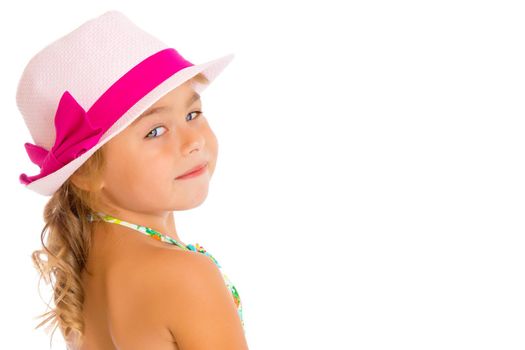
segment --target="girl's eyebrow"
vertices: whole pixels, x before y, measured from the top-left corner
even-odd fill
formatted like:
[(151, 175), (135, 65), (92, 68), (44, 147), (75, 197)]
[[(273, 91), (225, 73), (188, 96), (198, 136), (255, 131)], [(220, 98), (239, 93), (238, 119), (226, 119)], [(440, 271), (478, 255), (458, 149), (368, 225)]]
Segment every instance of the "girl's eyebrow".
[[(161, 110), (170, 109), (170, 107), (166, 106), (161, 106), (157, 107), (151, 108), (144, 112), (132, 122), (130, 126), (132, 126), (136, 124), (145, 117), (152, 115), (153, 113)], [(198, 93), (194, 92), (188, 101), (187, 100), (186, 106), (188, 109), (191, 104), (197, 100), (200, 100), (201, 96)]]

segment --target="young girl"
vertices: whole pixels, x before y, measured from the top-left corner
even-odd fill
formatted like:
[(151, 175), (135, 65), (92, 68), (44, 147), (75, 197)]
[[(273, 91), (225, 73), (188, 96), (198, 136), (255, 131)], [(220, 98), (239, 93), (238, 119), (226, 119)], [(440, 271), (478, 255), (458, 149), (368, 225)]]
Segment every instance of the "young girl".
[(41, 235), (43, 249), (35, 251), (32, 256), (35, 266), (48, 283), (53, 282), (55, 309), (43, 315), (51, 315), (36, 327), (50, 321), (59, 327), (70, 349), (247, 349), (240, 296), (216, 259), (202, 245), (183, 243), (176, 228), (173, 211), (195, 208), (205, 200), (217, 160), (218, 144), (202, 110), (200, 94), (234, 58), (232, 54), (198, 65), (192, 64), (176, 51), (140, 28), (118, 11), (109, 11), (90, 20), (47, 46), (32, 58), (23, 72), (17, 91), (17, 103), (35, 143), (24, 144), (30, 160), (39, 166), (41, 172), (33, 176), (20, 174), (20, 182), (33, 191), (51, 197), (45, 207), (44, 216), (45, 226)]

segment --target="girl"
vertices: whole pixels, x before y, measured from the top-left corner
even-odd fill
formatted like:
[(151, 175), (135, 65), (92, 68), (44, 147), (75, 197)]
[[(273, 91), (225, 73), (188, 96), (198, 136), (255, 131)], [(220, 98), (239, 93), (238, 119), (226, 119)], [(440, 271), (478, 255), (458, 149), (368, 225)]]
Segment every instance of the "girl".
[(54, 308), (37, 328), (51, 320), (59, 328), (71, 349), (247, 349), (240, 296), (216, 259), (201, 245), (183, 243), (176, 229), (173, 211), (195, 208), (205, 200), (217, 160), (218, 144), (202, 110), (200, 95), (233, 59), (233, 54), (198, 65), (192, 64), (176, 51), (140, 28), (118, 11), (109, 11), (88, 21), (43, 49), (30, 60), (21, 77), (17, 93), (17, 103), (35, 143), (26, 143), (25, 147), (31, 161), (40, 167), (40, 173), (33, 176), (20, 174), (20, 182), (33, 191), (51, 197), (43, 210), (45, 225), (41, 235), (43, 249), (35, 251), (32, 256), (35, 266), (48, 283), (53, 282)]

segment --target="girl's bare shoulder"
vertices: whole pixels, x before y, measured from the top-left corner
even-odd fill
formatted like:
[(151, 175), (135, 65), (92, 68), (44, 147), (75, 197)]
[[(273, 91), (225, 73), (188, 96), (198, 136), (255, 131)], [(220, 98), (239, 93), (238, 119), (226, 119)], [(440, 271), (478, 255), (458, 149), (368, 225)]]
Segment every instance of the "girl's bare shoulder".
[(105, 279), (106, 287), (104, 293), (106, 302), (98, 309), (104, 309), (107, 313), (105, 317), (111, 330), (111, 338), (123, 348), (134, 348), (138, 344), (149, 344), (140, 348), (174, 349), (175, 337), (167, 326), (167, 314), (177, 312), (172, 301), (182, 296), (175, 295), (167, 290), (165, 279), (179, 279), (183, 281), (186, 275), (185, 270), (199, 265), (193, 261), (201, 260), (197, 255), (179, 248), (146, 245), (134, 252), (128, 251), (115, 255), (108, 267)]
[(148, 289), (150, 293), (147, 297), (154, 305), (152, 309), (159, 309), (159, 317), (164, 323), (181, 348), (204, 349), (247, 349), (246, 340), (235, 302), (220, 270), (213, 260), (201, 253), (192, 251), (164, 251), (155, 257), (158, 267), (153, 274), (152, 283)]
[[(233, 298), (224, 281), (221, 271), (209, 257), (198, 252), (180, 249), (167, 249), (161, 247), (144, 252), (133, 264), (125, 276), (121, 269), (121, 278), (125, 281), (118, 284), (119, 293), (113, 294), (125, 310), (127, 324), (121, 328), (123, 333), (127, 330), (137, 328), (128, 323), (137, 321), (143, 325), (147, 323), (152, 326), (148, 334), (156, 334), (166, 340), (168, 334), (172, 336), (174, 341), (182, 348), (223, 349), (247, 349), (246, 340)], [(203, 345), (203, 339), (209, 340), (209, 348)]]
[(210, 258), (200, 253), (183, 249), (177, 246), (160, 242), (156, 243), (162, 243), (143, 246), (135, 251), (127, 253), (119, 258), (114, 264), (109, 281), (113, 281), (113, 286), (119, 295), (125, 289), (136, 298), (144, 298), (148, 300), (165, 297), (164, 292), (166, 288), (175, 288), (171, 293), (177, 293), (179, 297), (183, 297), (182, 293), (190, 291), (185, 286), (191, 288), (191, 284), (199, 283), (199, 280), (212, 278), (220, 275), (220, 271)]

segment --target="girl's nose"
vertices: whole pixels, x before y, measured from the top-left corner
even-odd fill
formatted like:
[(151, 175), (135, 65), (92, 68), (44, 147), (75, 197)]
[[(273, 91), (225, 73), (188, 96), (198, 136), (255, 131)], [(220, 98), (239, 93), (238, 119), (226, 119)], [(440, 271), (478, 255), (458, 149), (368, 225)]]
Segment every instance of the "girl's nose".
[(178, 130), (176, 137), (175, 143), (180, 147), (182, 154), (188, 154), (196, 150), (201, 150), (205, 143), (204, 137), (201, 132), (193, 128), (189, 127), (184, 127)]

